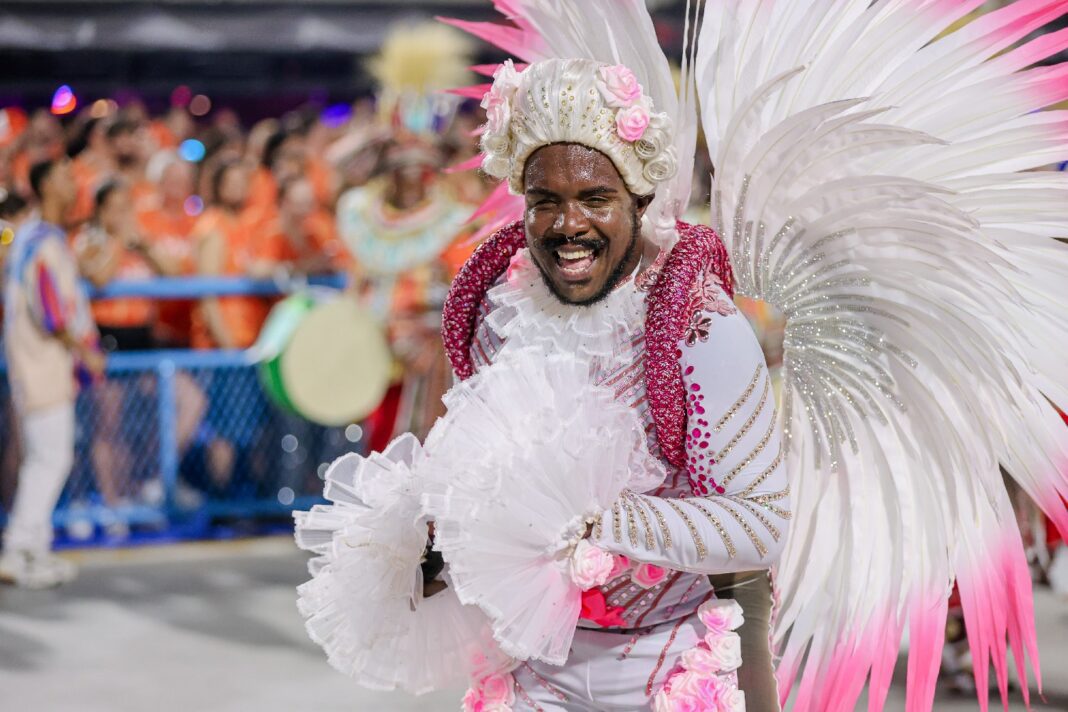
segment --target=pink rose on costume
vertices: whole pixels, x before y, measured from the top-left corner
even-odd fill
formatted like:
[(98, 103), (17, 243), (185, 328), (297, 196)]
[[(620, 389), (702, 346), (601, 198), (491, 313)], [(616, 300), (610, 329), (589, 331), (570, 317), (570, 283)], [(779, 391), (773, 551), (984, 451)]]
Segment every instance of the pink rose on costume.
[(634, 142), (642, 138), (650, 122), (650, 115), (648, 110), (641, 102), (627, 108), (620, 109), (616, 116), (616, 124), (617, 132), (621, 139), (627, 142)]
[(698, 616), (701, 623), (705, 625), (708, 630), (709, 634), (722, 634), (736, 630), (743, 624), (744, 619), (741, 607), (734, 599), (713, 599), (703, 604), (698, 610)]
[(620, 555), (615, 555), (613, 558), (614, 563), (613, 568), (607, 580), (611, 581), (630, 569), (632, 564), (626, 556)]
[(736, 670), (742, 664), (740, 642), (740, 637), (735, 633), (718, 634), (709, 632), (705, 637), (705, 641), (709, 648), (710, 658), (721, 672), (730, 672)]
[(733, 688), (724, 692), (721, 698), (719, 708), (720, 712), (746, 712), (744, 692), (737, 688)]
[(570, 574), (572, 579), (581, 589), (586, 590), (599, 586), (607, 582), (615, 564), (613, 555), (591, 544), (583, 538), (572, 553), (570, 563)]
[(495, 674), (487, 677), (482, 680), (481, 685), (483, 698), (486, 704), (500, 704), (509, 705), (513, 704), (515, 700), (514, 685), (514, 680), (511, 674)]
[(596, 80), (597, 86), (609, 107), (616, 108), (625, 108), (630, 107), (641, 98), (643, 91), (634, 74), (630, 69), (622, 65), (601, 66)]
[(684, 652), (681, 657), (681, 662), (685, 669), (700, 676), (711, 676), (721, 671), (718, 662), (706, 647), (695, 647)]
[(665, 579), (667, 575), (667, 570), (661, 567), (650, 564), (640, 564), (631, 576), (632, 581), (643, 588), (648, 589), (657, 585)]
[(510, 673), (488, 675), (470, 688), (462, 699), (462, 712), (511, 712), (511, 705), (515, 703), (514, 678)]

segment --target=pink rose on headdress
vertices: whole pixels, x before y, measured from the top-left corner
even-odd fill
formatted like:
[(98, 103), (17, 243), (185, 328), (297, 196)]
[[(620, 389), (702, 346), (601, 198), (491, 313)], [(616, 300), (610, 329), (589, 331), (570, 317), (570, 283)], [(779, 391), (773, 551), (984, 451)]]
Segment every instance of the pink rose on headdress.
[(607, 582), (615, 564), (613, 555), (591, 544), (587, 540), (582, 539), (571, 554), (570, 567), (570, 575), (575, 584), (584, 590), (588, 590)]
[(617, 132), (622, 140), (632, 143), (641, 139), (650, 123), (650, 113), (644, 104), (639, 102), (628, 108), (619, 109), (616, 116), (616, 124)]
[(661, 582), (667, 575), (667, 570), (661, 567), (650, 564), (641, 564), (634, 572), (631, 578), (634, 583), (646, 589), (652, 588)]
[(643, 92), (642, 88), (633, 72), (628, 68), (622, 65), (600, 66), (596, 80), (597, 87), (604, 98), (607, 105), (613, 108), (625, 108), (630, 107), (640, 99)]
[(744, 692), (737, 688), (733, 688), (724, 692), (721, 697), (719, 706), (720, 712), (745, 712), (746, 709)]
[(714, 599), (702, 604), (698, 610), (698, 617), (708, 630), (709, 634), (721, 635), (738, 629), (743, 623), (744, 619), (741, 607), (734, 599)]

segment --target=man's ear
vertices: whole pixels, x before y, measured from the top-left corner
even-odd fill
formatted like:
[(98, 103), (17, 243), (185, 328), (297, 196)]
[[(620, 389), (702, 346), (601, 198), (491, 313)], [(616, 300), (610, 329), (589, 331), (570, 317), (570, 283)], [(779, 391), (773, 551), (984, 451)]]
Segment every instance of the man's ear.
[(641, 196), (632, 196), (635, 203), (636, 212), (639, 219), (643, 217), (645, 212), (655, 197), (655, 193)]

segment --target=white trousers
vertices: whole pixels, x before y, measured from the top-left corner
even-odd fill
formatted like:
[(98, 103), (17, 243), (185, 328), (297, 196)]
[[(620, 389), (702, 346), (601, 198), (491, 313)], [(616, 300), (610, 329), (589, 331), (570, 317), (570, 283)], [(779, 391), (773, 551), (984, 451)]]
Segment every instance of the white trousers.
[(512, 673), (516, 682), (516, 699), (512, 709), (516, 712), (632, 712), (652, 709), (652, 698), (662, 687), (668, 675), (675, 670), (683, 652), (696, 646), (706, 631), (694, 613), (681, 621), (672, 621), (645, 630), (639, 635), (578, 628), (567, 663), (559, 667), (538, 663), (523, 664)]
[(52, 514), (73, 464), (74, 436), (74, 403), (70, 402), (26, 414), (18, 413), (23, 449), (23, 459), (19, 469), (18, 482), (13, 506), (4, 535), (4, 551), (26, 550), (41, 553), (50, 549), (53, 537)]

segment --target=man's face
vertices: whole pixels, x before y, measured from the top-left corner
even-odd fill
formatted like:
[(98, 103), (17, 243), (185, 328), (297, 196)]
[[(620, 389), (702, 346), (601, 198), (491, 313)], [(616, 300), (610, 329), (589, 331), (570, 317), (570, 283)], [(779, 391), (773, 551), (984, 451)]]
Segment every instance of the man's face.
[(57, 163), (50, 172), (46, 181), (45, 192), (46, 196), (54, 200), (65, 210), (70, 208), (74, 203), (77, 196), (77, 188), (69, 160), (64, 160)]
[(640, 222), (651, 196), (633, 197), (611, 160), (600, 152), (578, 144), (551, 144), (532, 153), (524, 168), (525, 223), (528, 247), (549, 288), (562, 302), (579, 305), (588, 305), (603, 299), (621, 279), (636, 268), (641, 256)]
[(160, 192), (169, 200), (176, 203), (183, 202), (192, 192), (194, 188), (194, 176), (191, 164), (181, 161), (175, 161), (166, 167), (160, 180)]
[(302, 220), (308, 217), (315, 210), (315, 197), (313, 188), (307, 180), (299, 180), (292, 185), (287, 190), (281, 207), (285, 213), (297, 220)]

